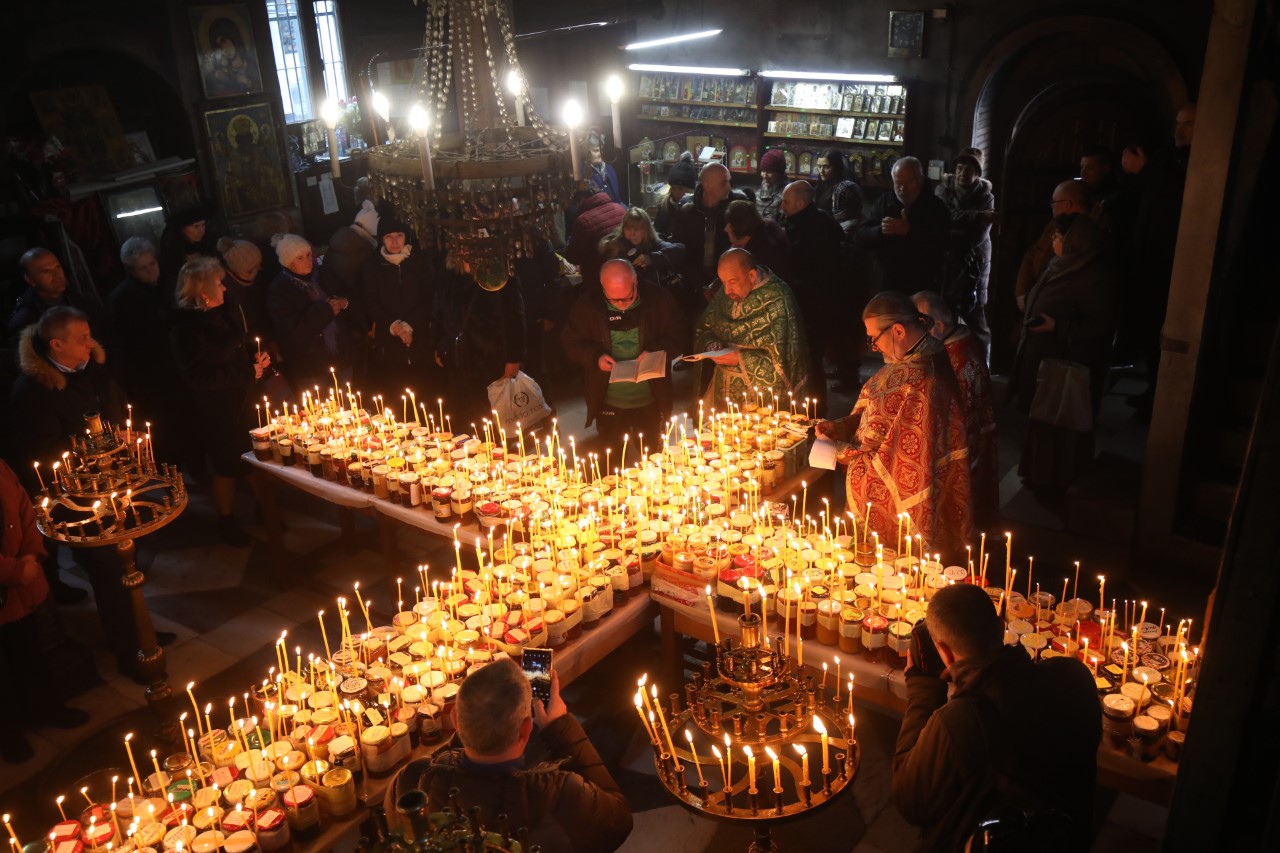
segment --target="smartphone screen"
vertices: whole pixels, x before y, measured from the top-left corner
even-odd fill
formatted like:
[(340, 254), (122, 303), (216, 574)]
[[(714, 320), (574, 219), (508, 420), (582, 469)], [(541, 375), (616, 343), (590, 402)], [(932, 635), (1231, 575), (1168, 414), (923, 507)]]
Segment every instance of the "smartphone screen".
[(550, 700), (552, 663), (552, 649), (526, 649), (522, 652), (521, 661), (522, 668), (531, 684), (533, 698), (546, 702)]

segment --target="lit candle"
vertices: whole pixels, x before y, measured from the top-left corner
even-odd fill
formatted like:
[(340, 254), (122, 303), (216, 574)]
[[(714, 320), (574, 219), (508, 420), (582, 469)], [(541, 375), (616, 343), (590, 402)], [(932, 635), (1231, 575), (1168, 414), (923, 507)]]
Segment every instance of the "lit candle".
[(157, 751), (153, 749), (149, 752), (153, 762), (153, 766), (156, 774), (158, 784), (162, 784), (164, 779), (157, 757)]
[(720, 644), (720, 637), (718, 629), (718, 625), (713, 600), (711, 587), (707, 584), (706, 589), (706, 600), (708, 605), (713, 633), (714, 641), (717, 648)]
[(133, 736), (132, 732), (125, 735), (125, 744), (129, 762), (135, 778), (141, 780), (142, 776), (139, 774), (131, 747), (131, 743), (130, 742)]
[(1098, 575), (1097, 578), (1100, 583), (1099, 594), (1099, 602), (1098, 609), (1101, 610), (1105, 609), (1105, 575)]
[(753, 794), (757, 792), (756, 781), (756, 776), (755, 759), (751, 746), (747, 745), (743, 747), (744, 754), (747, 756), (748, 764), (749, 792)]
[(318, 619), (320, 627), (327, 660), (332, 658), (323, 616), (324, 616), (324, 611), (322, 610), (318, 612)]
[(652, 743), (657, 745), (658, 741), (645, 715), (642, 698), (644, 691), (639, 689), (633, 698), (636, 709), (647, 735)]
[(1122, 677), (1122, 687), (1127, 683), (1127, 679), (1129, 664), (1129, 656), (1130, 648), (1128, 642), (1122, 642), (1121, 647), (1124, 652), (1124, 659)]
[(814, 728), (820, 733), (821, 740), (823, 764), (822, 771), (824, 776), (829, 773), (829, 738), (827, 730), (821, 718), (816, 715), (813, 718)]
[(809, 765), (809, 761), (806, 748), (802, 745), (796, 743), (793, 748), (801, 755), (802, 771), (802, 784), (806, 786), (810, 784)]
[(761, 598), (762, 630), (763, 644), (766, 648), (770, 647), (767, 622), (768, 605), (767, 598), (767, 592), (762, 582), (760, 582), (759, 586)]
[(780, 768), (780, 759), (771, 747), (766, 747), (766, 752), (772, 763), (774, 779), (774, 791), (782, 791)]
[(65, 795), (60, 795), (56, 798), (55, 802), (63, 820), (64, 821), (68, 820), (62, 805), (65, 799)]
[(705, 788), (707, 785), (701, 769), (691, 731), (687, 727), (684, 731), (685, 738), (689, 745), (693, 758), (699, 781), (699, 785)]
[(728, 771), (722, 761), (723, 757), (718, 747), (713, 744), (712, 749), (714, 755), (722, 771), (723, 779), (723, 786), (726, 791), (729, 787), (729, 778)]
[(199, 721), (200, 710), (198, 704), (195, 699), (193, 694), (194, 682), (189, 682), (187, 686), (186, 691), (188, 694), (193, 708), (195, 712), (195, 719), (198, 734), (203, 735), (203, 732), (199, 730), (200, 719)]
[(675, 753), (674, 746), (665, 717), (664, 709), (662, 703), (658, 701), (657, 694), (657, 687), (655, 683), (651, 687), (653, 702), (660, 723), (674, 762), (677, 770), (679, 770), (681, 765)]
[[(732, 757), (731, 740), (730, 736), (727, 732), (722, 736), (726, 751), (725, 755), (726, 759), (726, 778), (731, 782), (732, 775), (731, 773)], [(727, 782), (726, 787), (729, 787)]]
[(339, 149), (338, 148), (336, 130), (339, 119), (339, 112), (337, 104), (333, 99), (327, 99), (321, 107), (321, 116), (327, 128), (327, 141), (331, 172), (333, 179), (340, 179)]

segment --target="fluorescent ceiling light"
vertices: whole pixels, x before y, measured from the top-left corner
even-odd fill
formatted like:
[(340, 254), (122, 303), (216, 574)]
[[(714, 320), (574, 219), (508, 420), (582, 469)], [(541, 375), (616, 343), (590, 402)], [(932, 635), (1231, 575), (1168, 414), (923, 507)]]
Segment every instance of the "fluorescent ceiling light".
[(750, 73), (748, 69), (738, 68), (710, 67), (676, 65), (632, 64), (627, 67), (633, 71), (667, 72), (674, 73), (689, 73), (726, 76), (745, 76)]
[(629, 44), (625, 46), (624, 50), (634, 50), (655, 47), (711, 37), (720, 34), (723, 29), (708, 30)]
[(116, 214), (116, 219), (122, 219), (150, 213), (162, 211), (164, 207), (158, 206), (123, 212)]
[(896, 75), (805, 71), (768, 69), (758, 71), (759, 75), (763, 77), (815, 80), (836, 80), (884, 83), (895, 83), (899, 81)]

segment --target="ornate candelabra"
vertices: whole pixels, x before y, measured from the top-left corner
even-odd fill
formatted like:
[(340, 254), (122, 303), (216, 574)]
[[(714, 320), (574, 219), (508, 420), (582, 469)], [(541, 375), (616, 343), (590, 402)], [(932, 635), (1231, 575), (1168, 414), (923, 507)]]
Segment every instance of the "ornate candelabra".
[[(848, 712), (823, 684), (814, 685), (814, 676), (792, 669), (790, 660), (780, 652), (780, 638), (771, 648), (761, 645), (761, 616), (751, 613), (738, 616), (742, 639), (737, 646), (727, 637), (715, 647), (715, 658), (685, 686), (685, 709), (677, 692), (669, 695), (671, 726), (653, 688), (657, 722), (648, 729), (655, 751), (658, 776), (664, 786), (684, 806), (715, 819), (748, 822), (756, 829), (751, 853), (777, 850), (770, 833), (773, 822), (803, 815), (830, 802), (852, 782), (860, 762), (850, 702)], [(721, 773), (722, 784), (715, 793), (703, 770), (708, 765)], [(747, 766), (747, 775), (734, 778), (734, 751)], [(671, 730), (684, 730), (682, 747), (671, 737)], [(696, 773), (696, 783), (689, 778), (691, 766)], [(636, 704), (646, 700), (642, 688)]]
[(51, 468), (52, 480), (46, 485), (41, 477), (41, 490), (37, 505), (37, 526), (44, 536), (74, 548), (114, 547), (121, 563), (122, 584), (128, 589), (139, 648), (138, 666), (150, 684), (145, 694), (157, 715), (172, 692), (165, 679), (165, 652), (157, 643), (155, 630), (143, 596), (144, 575), (137, 569), (135, 540), (168, 525), (187, 507), (185, 485), (176, 466), (155, 463), (149, 423), (145, 432), (133, 429), (131, 420), (124, 429), (107, 423), (96, 413), (85, 414), (86, 433), (83, 437), (71, 436), (71, 446)]

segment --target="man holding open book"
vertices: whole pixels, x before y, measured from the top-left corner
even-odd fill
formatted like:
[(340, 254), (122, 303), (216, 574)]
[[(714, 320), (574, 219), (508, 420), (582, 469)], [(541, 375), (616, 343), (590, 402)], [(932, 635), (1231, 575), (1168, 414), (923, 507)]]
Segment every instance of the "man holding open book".
[(688, 325), (672, 295), (658, 287), (640, 283), (633, 265), (623, 258), (608, 261), (602, 266), (600, 288), (587, 286), (570, 311), (561, 334), (566, 356), (583, 369), (587, 427), (594, 421), (599, 435), (614, 443), (625, 433), (658, 436), (672, 409), (672, 391), (668, 363), (671, 356), (685, 352)]

